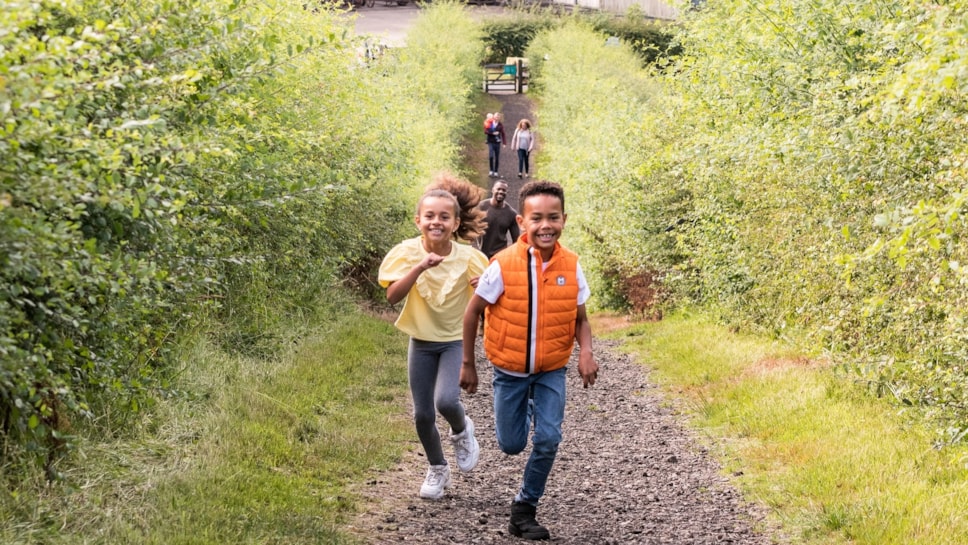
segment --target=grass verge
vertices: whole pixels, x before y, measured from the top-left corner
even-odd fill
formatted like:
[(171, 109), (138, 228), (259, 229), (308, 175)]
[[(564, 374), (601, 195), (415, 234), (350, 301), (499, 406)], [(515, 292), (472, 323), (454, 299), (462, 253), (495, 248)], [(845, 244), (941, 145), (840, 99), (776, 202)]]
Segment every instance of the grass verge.
[(349, 310), (336, 321), (320, 325), (291, 352), (273, 361), (230, 357), (202, 343), (186, 359), (192, 366), (184, 371), (188, 391), (202, 393), (161, 403), (152, 416), (158, 427), (145, 436), (84, 446), (85, 457), (66, 473), (67, 480), (48, 486), (40, 496), (13, 491), (0, 501), (0, 541), (7, 544), (76, 543), (105, 544), (266, 544), (353, 543), (355, 539), (338, 529), (358, 507), (351, 485), (362, 481), (368, 472), (393, 466), (408, 445), (412, 431), (406, 408), (406, 341), (390, 324)]
[(968, 519), (963, 514), (968, 501), (968, 447), (951, 447), (941, 450), (931, 448), (932, 434), (899, 415), (895, 409), (837, 376), (830, 365), (757, 338), (735, 334), (696, 315), (680, 314), (659, 322), (628, 325), (602, 315), (595, 316), (597, 334), (622, 340), (624, 348), (653, 369), (652, 376), (720, 452), (724, 467), (748, 499), (767, 505), (780, 525), (799, 543), (818, 544), (968, 544)]

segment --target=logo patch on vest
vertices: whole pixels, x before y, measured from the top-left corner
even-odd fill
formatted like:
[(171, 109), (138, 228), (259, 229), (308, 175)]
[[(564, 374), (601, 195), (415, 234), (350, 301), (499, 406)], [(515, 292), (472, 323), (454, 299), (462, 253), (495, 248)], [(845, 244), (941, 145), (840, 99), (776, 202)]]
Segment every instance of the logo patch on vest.
[(565, 277), (562, 275), (557, 277), (556, 282), (558, 286), (564, 286), (566, 283)]

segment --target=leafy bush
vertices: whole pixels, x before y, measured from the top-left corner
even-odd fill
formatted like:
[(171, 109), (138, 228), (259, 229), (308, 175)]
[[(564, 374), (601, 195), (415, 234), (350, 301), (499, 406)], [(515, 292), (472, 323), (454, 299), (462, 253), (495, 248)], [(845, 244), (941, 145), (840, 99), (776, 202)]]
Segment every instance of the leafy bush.
[[(456, 162), (456, 133), (464, 118), (482, 49), (473, 25), (454, 4), (432, 8), (425, 16), (436, 26), (444, 16), (455, 34), (431, 33), (414, 47), (371, 62), (357, 58), (355, 41), (331, 11), (306, 11), (290, 2), (198, 1), (53, 1), (12, 3), (0, 11), (0, 114), (3, 118), (0, 193), (0, 439), (6, 462), (63, 445), (80, 426), (97, 422), (101, 433), (114, 433), (159, 390), (170, 388), (170, 349), (187, 335), (210, 330), (227, 349), (268, 356), (297, 331), (291, 326), (319, 309), (320, 294), (349, 280), (363, 286), (384, 251), (401, 238), (411, 212), (414, 182)], [(465, 71), (427, 70), (435, 64), (469, 67)]]
[(112, 398), (134, 410), (165, 356), (165, 339), (205, 304), (197, 295), (207, 292), (217, 275), (211, 239), (191, 242), (192, 234), (218, 222), (217, 190), (203, 164), (229, 161), (234, 152), (204, 131), (213, 99), (236, 94), (252, 79), (228, 74), (232, 70), (257, 72), (271, 68), (269, 60), (248, 56), (271, 45), (272, 36), (254, 37), (238, 15), (220, 14), (214, 4), (173, 6), (157, 11), (109, 2), (18, 2), (2, 10), (3, 117), (2, 202), (0, 220), (3, 290), (0, 296), (0, 415), (5, 453), (22, 443), (41, 452), (45, 441), (68, 433), (70, 416), (91, 416), (93, 404)]
[(483, 24), (485, 51), (484, 63), (504, 63), (507, 57), (519, 57), (524, 56), (526, 49), (537, 33), (556, 24), (553, 17), (522, 13), (512, 18), (492, 20)]
[[(543, 94), (542, 127), (553, 153), (554, 175), (569, 181), (586, 231), (601, 227), (598, 242), (585, 248), (605, 270), (617, 267), (629, 272), (657, 269), (667, 295), (680, 304), (697, 303), (717, 307), (728, 321), (804, 342), (833, 353), (876, 392), (925, 409), (948, 440), (963, 440), (968, 434), (968, 372), (965, 367), (965, 169), (966, 133), (961, 123), (967, 79), (959, 14), (966, 7), (962, 1), (931, 7), (889, 0), (874, 2), (718, 2), (686, 16), (677, 39), (684, 53), (666, 70), (644, 81), (642, 73), (579, 34), (538, 36), (533, 45), (549, 58), (536, 66)], [(602, 138), (581, 128), (592, 125)]]
[(524, 57), (529, 44), (540, 32), (556, 28), (571, 20), (583, 21), (605, 36), (616, 36), (631, 47), (640, 57), (644, 66), (652, 65), (660, 59), (679, 54), (680, 50), (673, 42), (674, 33), (669, 25), (648, 21), (641, 17), (628, 17), (618, 18), (608, 14), (575, 12), (570, 16), (563, 15), (559, 9), (547, 9), (533, 8), (516, 10), (508, 17), (484, 22), (485, 63), (503, 63), (507, 57)]
[[(624, 299), (623, 293), (632, 286), (626, 280), (652, 278), (651, 284), (639, 288), (654, 289), (681, 259), (669, 218), (675, 218), (683, 202), (688, 203), (688, 195), (676, 189), (656, 191), (640, 182), (638, 172), (663, 141), (662, 134), (649, 141), (642, 141), (641, 132), (645, 120), (664, 112), (653, 99), (655, 90), (640, 68), (640, 61), (627, 48), (607, 46), (601, 36), (588, 26), (576, 21), (561, 28), (540, 34), (528, 50), (536, 87), (541, 90), (541, 108), (538, 128), (542, 139), (542, 176), (562, 183), (566, 190), (569, 216), (568, 243), (582, 255), (595, 289), (596, 304), (608, 306), (638, 306), (635, 302)], [(655, 207), (662, 207), (664, 214), (657, 213)]]
[(681, 48), (674, 40), (676, 30), (667, 23), (650, 21), (640, 17), (631, 17), (627, 16), (618, 18), (614, 17), (599, 17), (591, 19), (592, 27), (598, 32), (607, 36), (615, 36), (625, 43), (640, 57), (643, 67), (651, 66), (661, 59), (678, 56), (681, 52)]

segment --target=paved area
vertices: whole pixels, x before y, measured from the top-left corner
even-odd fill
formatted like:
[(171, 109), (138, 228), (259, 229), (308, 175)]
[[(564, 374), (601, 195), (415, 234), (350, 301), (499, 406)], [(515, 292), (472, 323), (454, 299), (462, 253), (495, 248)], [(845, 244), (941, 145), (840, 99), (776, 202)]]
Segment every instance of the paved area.
[[(393, 47), (399, 47), (405, 45), (406, 35), (421, 10), (413, 0), (401, 7), (394, 0), (388, 4), (383, 0), (376, 0), (374, 7), (364, 7), (355, 9), (350, 15), (355, 17), (355, 31), (358, 35), (367, 34), (378, 38), (386, 45)], [(476, 18), (484, 18), (501, 14), (504, 9), (498, 6), (478, 5), (470, 5), (465, 8)]]
[(406, 35), (420, 11), (415, 2), (411, 2), (403, 6), (397, 5), (395, 1), (388, 5), (382, 0), (377, 0), (373, 7), (364, 7), (356, 9), (352, 14), (355, 18), (355, 31), (357, 35), (367, 34), (379, 38), (383, 44), (393, 47), (399, 47), (405, 45)]

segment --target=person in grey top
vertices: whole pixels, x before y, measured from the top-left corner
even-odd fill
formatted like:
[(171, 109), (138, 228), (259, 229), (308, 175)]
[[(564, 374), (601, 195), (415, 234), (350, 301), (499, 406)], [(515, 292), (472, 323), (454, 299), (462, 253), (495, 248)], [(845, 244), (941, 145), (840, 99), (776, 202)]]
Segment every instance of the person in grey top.
[[(518, 239), (520, 232), (517, 220), (517, 211), (506, 202), (508, 190), (508, 184), (503, 180), (498, 180), (492, 185), (492, 198), (482, 201), (478, 207), (486, 213), (486, 228), (483, 236), (479, 238), (481, 251), (490, 259), (494, 255)], [(507, 239), (510, 234), (510, 241)]]
[(512, 137), (511, 147), (517, 151), (519, 165), (517, 174), (518, 178), (524, 177), (525, 178), (529, 177), (529, 159), (535, 143), (535, 136), (532, 130), (531, 122), (527, 119), (521, 119), (517, 125)]

